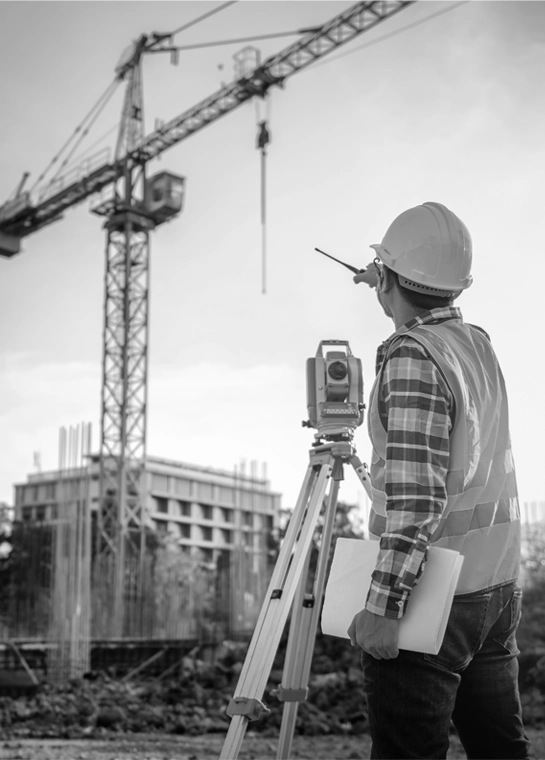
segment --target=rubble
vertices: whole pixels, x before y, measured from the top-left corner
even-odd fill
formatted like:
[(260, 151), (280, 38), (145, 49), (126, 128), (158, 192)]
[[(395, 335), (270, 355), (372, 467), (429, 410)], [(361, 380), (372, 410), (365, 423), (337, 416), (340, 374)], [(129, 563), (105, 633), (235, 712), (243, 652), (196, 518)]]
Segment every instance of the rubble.
[[(229, 722), (226, 709), (235, 689), (247, 648), (247, 643), (225, 641), (218, 647), (212, 664), (195, 656), (182, 658), (176, 670), (169, 673), (167, 679), (160, 676), (121, 679), (107, 673), (90, 673), (61, 687), (43, 682), (36, 693), (14, 698), (0, 696), (0, 728), (5, 738), (98, 737), (111, 732), (140, 733), (165, 733), (195, 735), (226, 732)], [(366, 724), (361, 672), (356, 652), (345, 642), (330, 641), (329, 647), (319, 646), (318, 638), (309, 686), (308, 700), (299, 706), (296, 729), (299, 733), (308, 735), (341, 734), (358, 734), (365, 730)], [(263, 699), (271, 711), (251, 724), (251, 730), (266, 735), (277, 735), (281, 720), (283, 706), (270, 692), (281, 683), (285, 644), (284, 640), (277, 654)]]
[[(98, 738), (114, 734), (168, 734), (194, 736), (226, 732), (229, 724), (226, 709), (236, 687), (248, 644), (225, 641), (217, 650), (213, 662), (206, 662), (197, 655), (182, 660), (165, 678), (159, 673), (152, 676), (127, 679), (104, 672), (87, 674), (60, 688), (43, 682), (36, 693), (14, 698), (0, 696), (0, 729), (4, 738)], [(347, 641), (318, 635), (316, 643), (307, 700), (299, 704), (296, 726), (296, 734), (310, 736), (342, 735), (355, 737), (368, 731), (359, 650), (351, 648)], [(540, 720), (545, 702), (544, 651), (537, 651), (522, 658), (521, 681), (525, 719), (531, 725)], [(277, 653), (263, 699), (270, 711), (249, 725), (249, 731), (267, 737), (278, 736), (284, 706), (271, 693), (281, 682), (286, 640)]]

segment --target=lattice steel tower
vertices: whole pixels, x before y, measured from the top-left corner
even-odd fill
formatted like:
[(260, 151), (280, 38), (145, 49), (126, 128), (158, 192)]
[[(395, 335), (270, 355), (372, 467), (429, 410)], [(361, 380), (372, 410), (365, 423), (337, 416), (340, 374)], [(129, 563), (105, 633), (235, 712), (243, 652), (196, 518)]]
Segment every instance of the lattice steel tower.
[(139, 628), (141, 589), (145, 548), (145, 511), (144, 470), (145, 466), (148, 344), (149, 233), (157, 224), (146, 203), (145, 160), (139, 160), (138, 149), (144, 136), (141, 57), (146, 48), (147, 37), (142, 36), (122, 57), (116, 69), (116, 76), (128, 79), (116, 149), (116, 165), (120, 167), (115, 179), (113, 197), (92, 210), (107, 217), (104, 227), (107, 231), (105, 272), (99, 494), (95, 560), (96, 578), (103, 580), (96, 596), (95, 616), (101, 619), (100, 630), (102, 635), (121, 637), (125, 634), (137, 635)]

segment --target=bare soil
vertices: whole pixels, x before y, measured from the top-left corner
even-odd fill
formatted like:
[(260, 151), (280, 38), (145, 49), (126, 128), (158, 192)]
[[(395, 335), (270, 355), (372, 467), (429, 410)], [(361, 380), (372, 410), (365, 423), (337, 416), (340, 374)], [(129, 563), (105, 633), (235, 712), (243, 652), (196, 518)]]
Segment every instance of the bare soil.
[[(131, 737), (114, 735), (104, 739), (86, 740), (26, 740), (22, 739), (0, 742), (0, 760), (217, 760), (226, 737), (217, 734), (194, 737), (175, 736), (160, 734), (136, 734)], [(295, 736), (290, 757), (312, 760), (362, 760), (370, 755), (370, 739), (368, 735), (356, 736)], [(239, 756), (240, 760), (276, 760), (277, 737), (265, 737), (247, 732)], [(533, 744), (538, 760), (545, 760), (545, 730), (530, 729), (526, 731)], [(465, 759), (465, 754), (457, 738), (453, 735), (447, 760)]]

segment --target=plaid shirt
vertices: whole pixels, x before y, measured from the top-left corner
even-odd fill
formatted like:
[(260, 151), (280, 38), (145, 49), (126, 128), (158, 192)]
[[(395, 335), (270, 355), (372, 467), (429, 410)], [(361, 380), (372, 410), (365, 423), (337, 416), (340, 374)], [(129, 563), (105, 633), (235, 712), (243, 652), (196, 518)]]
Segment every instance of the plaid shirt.
[[(401, 618), (411, 589), (420, 578), (430, 537), (437, 525), (447, 502), (446, 479), (449, 461), (449, 436), (452, 425), (451, 413), (454, 402), (452, 394), (442, 375), (423, 347), (409, 336), (416, 325), (437, 324), (453, 319), (462, 320), (461, 311), (453, 306), (429, 311), (405, 324), (378, 348), (376, 366), (377, 374), (382, 371), (382, 381), (377, 391), (379, 414), (387, 435), (385, 473), (386, 512), (387, 516), (386, 531), (381, 535), (379, 555), (365, 608), (373, 613), (390, 618)], [(395, 338), (396, 346), (387, 351)], [(408, 336), (400, 340), (399, 335)]]

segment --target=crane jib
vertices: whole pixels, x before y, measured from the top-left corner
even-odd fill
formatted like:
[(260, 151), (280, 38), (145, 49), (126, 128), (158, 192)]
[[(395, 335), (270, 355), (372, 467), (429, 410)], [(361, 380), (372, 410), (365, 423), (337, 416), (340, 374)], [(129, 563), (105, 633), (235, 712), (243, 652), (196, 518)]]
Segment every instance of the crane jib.
[(354, 5), (316, 29), (309, 32), (290, 46), (267, 59), (250, 74), (226, 86), (144, 138), (137, 148), (113, 164), (105, 164), (91, 173), (64, 187), (51, 196), (33, 205), (31, 195), (22, 193), (15, 208), (12, 201), (0, 206), (0, 231), (14, 236), (23, 237), (58, 219), (63, 212), (113, 183), (127, 161), (145, 162), (152, 159), (255, 96), (264, 97), (271, 86), (282, 86), (285, 79), (408, 6), (417, 0), (369, 0)]

